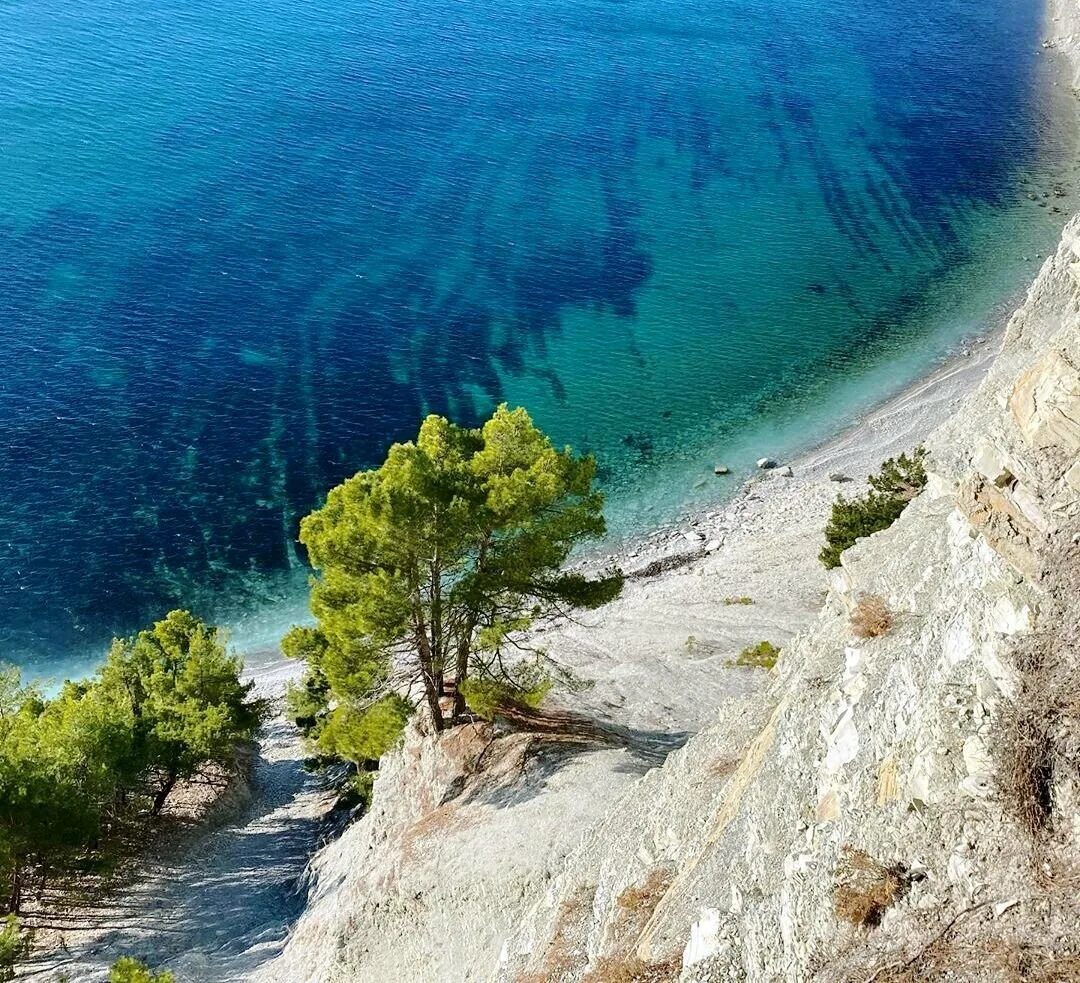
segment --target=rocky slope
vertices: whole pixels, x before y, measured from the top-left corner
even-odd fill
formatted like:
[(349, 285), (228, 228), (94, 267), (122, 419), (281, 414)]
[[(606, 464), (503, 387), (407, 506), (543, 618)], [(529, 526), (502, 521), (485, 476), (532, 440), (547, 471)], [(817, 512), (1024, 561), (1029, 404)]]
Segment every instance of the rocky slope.
[[(1001, 355), (978, 393), (930, 440), (931, 482), (893, 527), (848, 551), (816, 621), (789, 645), (767, 688), (722, 701), (719, 717), (658, 767), (638, 776), (667, 749), (657, 736), (551, 714), (522, 731), (463, 728), (437, 743), (417, 733), (386, 764), (377, 784), (377, 809), (318, 859), (313, 900), (284, 955), (265, 975), (268, 979), (687, 980), (926, 979), (1006, 979), (1026, 965), (1031, 979), (1059, 979), (1050, 970), (1080, 965), (1076, 921), (1080, 685), (1077, 624), (1080, 593), (1080, 224), (1074, 222), (1010, 325)], [(894, 622), (883, 636), (860, 640), (851, 626), (851, 613), (865, 594), (884, 598)]]
[[(814, 979), (1080, 979), (1077, 896), (1080, 818), (1080, 312), (1080, 224), (1074, 222), (1011, 323), (1001, 355), (978, 394), (929, 442), (933, 471), (928, 488), (892, 527), (846, 552), (818, 621), (786, 650), (768, 692), (724, 709), (722, 718), (644, 779), (589, 835), (503, 949), (499, 979), (807, 980)], [(894, 625), (881, 637), (860, 640), (851, 627), (851, 612), (868, 593), (886, 600)]]
[[(1068, 980), (1080, 978), (1080, 516), (1080, 223), (1073, 221), (1009, 325), (1001, 352), (982, 385), (929, 439), (931, 481), (892, 528), (857, 544), (828, 582), (813, 564), (824, 507), (835, 490), (822, 476), (778, 494), (812, 499), (815, 519), (797, 522), (761, 562), (739, 568), (763, 607), (711, 624), (722, 592), (744, 593), (744, 583), (723, 583), (729, 551), (687, 569), (677, 588), (635, 583), (610, 619), (605, 651), (595, 640), (568, 647), (575, 668), (592, 675), (602, 657), (624, 654), (625, 673), (607, 672), (591, 695), (588, 719), (557, 711), (496, 729), (476, 724), (436, 740), (417, 731), (383, 763), (374, 810), (315, 860), (309, 905), (283, 954), (256, 977), (263, 980), (460, 980), (539, 981)], [(761, 636), (770, 619), (778, 642), (803, 624), (766, 683), (720, 671), (720, 649), (674, 653), (683, 636), (738, 644)], [(861, 637), (851, 620), (869, 595), (883, 601), (891, 623), (877, 636)], [(1077, 45), (1074, 3), (1062, 0), (1053, 43), (1064, 50)], [(663, 595), (664, 630), (633, 620), (649, 590)], [(732, 548), (761, 515), (749, 495), (731, 532)], [(824, 586), (828, 591), (819, 614), (809, 613)], [(887, 439), (876, 448), (879, 459), (896, 449)]]

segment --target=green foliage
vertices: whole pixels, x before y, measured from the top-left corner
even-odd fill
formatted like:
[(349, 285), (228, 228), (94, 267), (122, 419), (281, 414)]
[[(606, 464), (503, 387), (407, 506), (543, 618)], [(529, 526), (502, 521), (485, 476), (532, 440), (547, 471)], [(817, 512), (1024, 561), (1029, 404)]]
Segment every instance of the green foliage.
[(476, 676), (466, 679), (461, 686), (462, 695), (470, 711), (485, 720), (492, 720), (501, 708), (517, 705), (535, 709), (542, 703), (552, 687), (553, 681), (538, 663), (525, 663), (504, 671), (503, 677), (485, 676)]
[(0, 873), (7, 885), (7, 900), (0, 907), (18, 911), (28, 861), (72, 853), (96, 839), (116, 800), (121, 778), (130, 754), (132, 720), (129, 707), (115, 705), (98, 686), (67, 684), (53, 700), (45, 700), (33, 689), (11, 686), (11, 673), (6, 671), (6, 706), (0, 718)]
[(9, 915), (0, 922), (0, 971), (0, 981), (7, 981), (15, 979), (16, 964), (28, 954), (30, 940), (29, 934), (23, 931), (18, 920), (15, 915)]
[(132, 638), (115, 640), (100, 675), (100, 685), (120, 704), (127, 703), (134, 717), (132, 766), (135, 771), (154, 774), (158, 788), (153, 811), (158, 812), (177, 780), (191, 776), (209, 762), (227, 763), (238, 742), (252, 738), (262, 715), (262, 706), (249, 698), (254, 684), (240, 682), (241, 661), (227, 651), (219, 632), (185, 611), (175, 611)]
[(779, 657), (781, 650), (770, 642), (766, 640), (744, 649), (740, 653), (735, 659), (729, 661), (728, 666), (760, 668), (770, 670), (774, 667)]
[(138, 960), (131, 957), (122, 957), (110, 968), (109, 983), (175, 983), (175, 977), (171, 972), (163, 970), (156, 972), (151, 971), (147, 965)]
[(745, 606), (755, 604), (752, 598), (748, 596), (728, 596), (723, 599), (722, 602), (725, 606), (732, 606), (736, 605)]
[(412, 710), (411, 704), (396, 694), (389, 694), (365, 709), (359, 710), (347, 703), (337, 706), (328, 716), (318, 735), (317, 745), (323, 753), (344, 759), (359, 767), (370, 761), (376, 761), (396, 743)]
[(27, 871), (69, 861), (90, 851), (118, 820), (132, 811), (139, 792), (154, 795), (152, 812), (159, 810), (176, 780), (193, 774), (207, 761), (227, 761), (237, 741), (253, 736), (262, 708), (248, 697), (252, 686), (239, 682), (240, 661), (227, 654), (218, 633), (187, 613), (178, 611), (131, 639), (115, 641), (97, 679), (67, 684), (50, 700), (32, 688), (22, 686), (17, 670), (0, 667), (0, 877), (8, 895), (0, 901), (0, 910), (19, 911)]
[(829, 569), (839, 566), (841, 554), (859, 539), (888, 528), (900, 515), (908, 503), (926, 484), (925, 449), (919, 446), (910, 457), (903, 454), (882, 464), (879, 474), (869, 478), (871, 490), (862, 496), (851, 499), (838, 495), (825, 531), (826, 543), (819, 556), (822, 563)]
[(316, 740), (330, 708), (330, 686), (321, 668), (322, 657), (326, 649), (325, 639), (318, 630), (308, 627), (294, 626), (281, 641), (282, 652), (289, 658), (307, 661), (305, 675), (299, 684), (288, 682), (286, 689), (286, 714), (304, 735)]
[(347, 808), (359, 808), (361, 814), (366, 814), (371, 808), (373, 797), (374, 772), (364, 770), (351, 774), (343, 787), (337, 806)]
[[(300, 538), (317, 573), (310, 596), (315, 628), (294, 628), (282, 643), (286, 653), (307, 661), (306, 679), (290, 695), (290, 713), (319, 744), (355, 761), (388, 742), (387, 723), (400, 723), (402, 705), (383, 702), (392, 692), (422, 692), (427, 712), (437, 729), (460, 718), (473, 683), (499, 682), (504, 697), (525, 701), (536, 698), (538, 684), (531, 678), (525, 687), (503, 658), (517, 651), (527, 630), (541, 620), (575, 607), (595, 607), (619, 595), (623, 575), (614, 570), (594, 579), (561, 569), (574, 544), (605, 533), (601, 495), (593, 488), (595, 461), (555, 449), (523, 410), (500, 406), (481, 429), (462, 428), (437, 415), (426, 418), (415, 441), (392, 446), (382, 467), (355, 475), (330, 492), (325, 505), (302, 521)], [(491, 688), (471, 690), (477, 703), (492, 709)], [(449, 709), (443, 701), (451, 695), (450, 681), (457, 684)]]

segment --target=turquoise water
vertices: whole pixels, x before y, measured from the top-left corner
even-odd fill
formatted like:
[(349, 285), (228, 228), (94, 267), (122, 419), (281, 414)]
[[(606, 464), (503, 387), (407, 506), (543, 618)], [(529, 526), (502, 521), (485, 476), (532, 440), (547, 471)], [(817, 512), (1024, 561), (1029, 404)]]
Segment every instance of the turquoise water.
[(238, 625), (249, 641), (301, 609), (303, 566), (294, 541), (297, 520), (346, 474), (379, 461), (388, 441), (409, 436), (428, 410), (476, 420), (500, 399), (524, 404), (556, 439), (597, 454), (617, 535), (724, 491), (710, 468), (805, 444), (930, 364), (1025, 283), (1072, 206), (1071, 105), (1040, 46), (1043, 11), (1035, 0), (744, 0), (740, 3), (694, 0), (399, 0), (139, 0), (7, 0), (0, 8), (0, 512), (0, 651), (38, 671), (58, 671), (177, 603)]

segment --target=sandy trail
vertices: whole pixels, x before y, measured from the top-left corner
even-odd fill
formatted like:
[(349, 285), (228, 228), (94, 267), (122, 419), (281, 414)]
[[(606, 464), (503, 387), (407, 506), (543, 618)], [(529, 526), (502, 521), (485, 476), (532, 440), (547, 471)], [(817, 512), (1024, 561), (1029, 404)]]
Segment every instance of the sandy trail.
[[(253, 796), (238, 814), (218, 827), (196, 836), (183, 850), (162, 859), (150, 859), (146, 876), (122, 895), (115, 893), (94, 907), (84, 907), (62, 918), (79, 927), (63, 932), (66, 949), (40, 956), (19, 979), (88, 981), (105, 980), (109, 966), (121, 955), (132, 955), (174, 970), (178, 980), (205, 983), (241, 980), (279, 951), (288, 929), (302, 909), (305, 896), (302, 874), (324, 827), (324, 817), (333, 800), (322, 779), (303, 768), (303, 748), (295, 728), (278, 714), (264, 728), (252, 776)], [(256, 676), (258, 690), (267, 695), (279, 694), (294, 665), (268, 667)]]

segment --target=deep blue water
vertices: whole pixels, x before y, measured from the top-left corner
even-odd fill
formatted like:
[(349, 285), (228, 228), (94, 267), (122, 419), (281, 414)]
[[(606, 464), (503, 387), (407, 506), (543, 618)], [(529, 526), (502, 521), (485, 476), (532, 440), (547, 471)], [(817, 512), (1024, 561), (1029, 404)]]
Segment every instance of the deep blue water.
[(297, 595), (296, 522), (334, 482), (380, 459), (388, 441), (409, 436), (428, 410), (474, 420), (501, 399), (524, 403), (556, 439), (598, 454), (616, 530), (638, 527), (697, 497), (719, 494), (707, 465), (718, 456), (741, 465), (757, 447), (791, 446), (824, 432), (844, 413), (932, 360), (1024, 281), (1054, 239), (1066, 201), (1051, 192), (1070, 162), (1063, 121), (1072, 111), (1052, 87), (1036, 0), (544, 0), (94, 0), (1, 0), (0, 22), (0, 654), (41, 668), (84, 654), (177, 603), (226, 619)]

